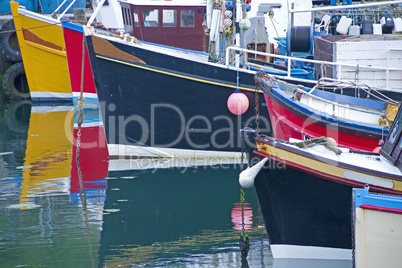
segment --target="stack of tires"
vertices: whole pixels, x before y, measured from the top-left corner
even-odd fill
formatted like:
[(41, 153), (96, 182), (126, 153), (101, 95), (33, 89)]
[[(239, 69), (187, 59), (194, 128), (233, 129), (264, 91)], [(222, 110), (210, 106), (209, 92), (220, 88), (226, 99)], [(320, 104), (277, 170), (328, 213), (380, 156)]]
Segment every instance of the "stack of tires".
[(13, 20), (9, 20), (2, 25), (0, 29), (0, 71), (4, 74), (0, 82), (1, 91), (3, 98), (10, 99), (29, 99), (30, 97), (29, 89), (22, 60), (22, 58), (20, 50)]

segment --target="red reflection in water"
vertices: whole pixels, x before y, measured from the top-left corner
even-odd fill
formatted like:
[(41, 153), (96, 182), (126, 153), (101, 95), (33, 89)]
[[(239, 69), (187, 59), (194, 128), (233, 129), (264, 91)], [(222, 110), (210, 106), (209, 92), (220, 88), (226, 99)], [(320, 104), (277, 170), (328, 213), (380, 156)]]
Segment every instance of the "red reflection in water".
[[(232, 222), (234, 226), (233, 227), (234, 230), (242, 230), (242, 220), (241, 205), (239, 201), (238, 203), (234, 203), (234, 206), (232, 210), (231, 215)], [(249, 203), (243, 203), (244, 219), (245, 229), (251, 229), (253, 224), (253, 214), (252, 209)]]
[[(106, 178), (108, 174), (108, 163), (109, 157), (103, 125), (87, 126), (84, 123), (81, 130), (80, 155), (80, 169), (83, 182), (83, 187), (86, 189), (106, 189)], [(77, 143), (77, 137), (78, 127), (74, 126), (74, 138), (72, 159), (71, 180), (71, 193), (76, 193), (80, 191), (80, 185), (76, 161)]]

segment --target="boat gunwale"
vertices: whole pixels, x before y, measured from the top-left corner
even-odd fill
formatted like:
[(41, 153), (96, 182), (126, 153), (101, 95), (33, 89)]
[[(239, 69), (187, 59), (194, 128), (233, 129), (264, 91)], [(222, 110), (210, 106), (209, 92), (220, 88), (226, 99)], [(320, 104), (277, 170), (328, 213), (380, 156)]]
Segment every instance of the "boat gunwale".
[[(286, 141), (280, 140), (270, 137), (264, 135), (256, 138), (256, 141), (276, 148), (285, 151), (295, 154), (300, 157), (318, 161), (339, 168), (346, 169), (353, 172), (357, 172), (365, 174), (369, 176), (375, 176), (381, 179), (389, 179), (397, 181), (402, 182), (402, 174), (390, 173), (378, 170), (370, 169), (364, 167), (358, 166), (341, 161), (337, 161), (328, 157), (317, 155), (319, 154), (314, 154), (290, 145)], [(298, 164), (285, 159), (282, 159), (276, 156), (262, 152), (256, 149), (253, 153), (257, 155), (262, 158), (269, 156), (271, 158), (276, 162), (284, 163), (286, 165)], [(384, 159), (383, 163), (394, 168), (395, 168), (389, 161), (382, 157), (378, 154), (374, 154), (380, 157), (380, 159)], [(310, 167), (303, 167), (314, 172), (322, 173), (324, 171), (316, 170)], [(402, 191), (394, 190), (393, 189), (392, 193), (397, 193), (402, 196)], [(373, 153), (369, 153), (368, 155), (373, 156)], [(335, 176), (325, 173), (332, 177), (336, 177)], [(346, 178), (341, 178), (344, 180), (350, 180)], [(379, 186), (369, 186), (372, 187), (377, 187)], [(350, 153), (354, 153), (351, 150)], [(381, 187), (381, 189), (387, 189)], [(358, 154), (363, 154), (359, 152)]]

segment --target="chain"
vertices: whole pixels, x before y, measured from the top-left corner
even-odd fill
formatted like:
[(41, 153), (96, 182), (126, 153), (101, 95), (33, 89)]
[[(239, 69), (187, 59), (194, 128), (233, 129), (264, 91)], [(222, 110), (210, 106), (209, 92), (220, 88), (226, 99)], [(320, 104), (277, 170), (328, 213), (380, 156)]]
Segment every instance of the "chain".
[[(240, 198), (241, 213), (242, 229), (239, 243), (241, 254), (241, 258), (242, 260), (246, 260), (248, 254), (250, 241), (249, 237), (246, 232), (245, 228), (244, 215), (244, 209), (245, 193), (243, 187), (241, 187)], [(243, 170), (244, 152), (245, 152), (243, 144), (242, 143), (241, 152), (241, 170)]]
[(256, 83), (255, 94), (255, 112), (256, 116), (255, 120), (256, 126), (256, 132), (258, 136), (259, 134), (260, 129), (259, 126), (259, 98), (258, 87)]

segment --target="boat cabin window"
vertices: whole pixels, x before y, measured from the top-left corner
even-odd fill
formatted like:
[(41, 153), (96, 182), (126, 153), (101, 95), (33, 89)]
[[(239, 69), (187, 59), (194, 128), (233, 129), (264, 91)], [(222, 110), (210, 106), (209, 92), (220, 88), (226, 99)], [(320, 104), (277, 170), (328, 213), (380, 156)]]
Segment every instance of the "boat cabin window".
[(134, 26), (137, 27), (139, 27), (139, 24), (138, 13), (137, 9), (133, 9), (132, 12), (134, 22)]
[(144, 25), (146, 27), (158, 27), (159, 25), (159, 10), (157, 9), (143, 9), (143, 13)]
[(109, 6), (109, 2), (110, 1), (106, 0), (105, 1), (103, 5), (104, 6)]
[(401, 167), (402, 165), (401, 153), (402, 151), (402, 115), (401, 110), (400, 108), (394, 120), (393, 124), (383, 147), (380, 151), (380, 152), (383, 156), (389, 160), (394, 163), (395, 166)]
[(181, 21), (180, 26), (183, 27), (195, 27), (195, 11), (193, 10), (181, 10), (181, 18), (180, 16)]
[(176, 27), (177, 25), (177, 11), (175, 10), (163, 10), (163, 27)]

